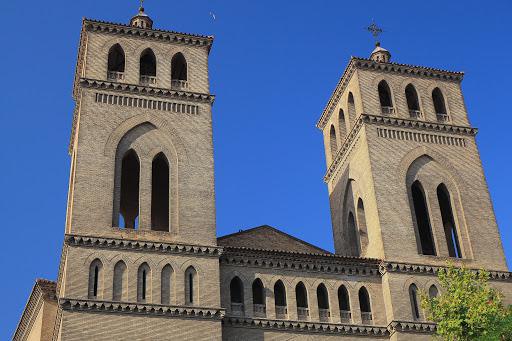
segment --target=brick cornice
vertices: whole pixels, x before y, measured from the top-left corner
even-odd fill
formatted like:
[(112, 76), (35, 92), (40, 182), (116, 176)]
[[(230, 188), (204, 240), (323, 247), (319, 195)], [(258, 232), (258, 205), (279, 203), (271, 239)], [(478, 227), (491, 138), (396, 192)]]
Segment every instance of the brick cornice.
[(91, 236), (66, 234), (65, 239), (65, 244), (74, 247), (85, 247), (105, 249), (111, 249), (135, 251), (151, 252), (177, 254), (191, 254), (203, 256), (218, 257), (222, 254), (224, 248), (215, 246), (210, 246), (192, 245), (173, 243), (160, 242), (115, 238)]
[(79, 85), (84, 88), (90, 88), (94, 89), (107, 90), (146, 96), (152, 96), (185, 100), (208, 103), (213, 104), (215, 96), (210, 94), (192, 92), (175, 90), (164, 88), (145, 86), (135, 84), (121, 83), (101, 80), (84, 78), (80, 78)]
[(329, 323), (297, 321), (281, 320), (232, 317), (225, 317), (222, 321), (223, 325), (232, 327), (247, 328), (256, 328), (297, 332), (317, 333), (328, 334), (336, 334), (362, 336), (370, 336), (373, 338), (381, 338), (389, 337), (389, 332), (386, 327), (378, 326), (359, 325), (337, 324)]
[(403, 129), (413, 129), (423, 131), (459, 135), (474, 136), (478, 133), (478, 128), (464, 126), (460, 126), (436, 122), (423, 121), (389, 116), (376, 115), (361, 113), (344, 141), (341, 147), (332, 161), (324, 177), (326, 183), (330, 181), (339, 166), (352, 147), (355, 140), (361, 128), (365, 124), (369, 124), (383, 126), (390, 126)]
[(119, 302), (92, 300), (65, 298), (59, 298), (59, 306), (64, 310), (73, 311), (96, 312), (122, 314), (132, 314), (161, 317), (182, 317), (220, 320), (224, 317), (225, 310), (221, 308), (191, 307), (179, 306), (170, 306), (154, 304)]
[(404, 321), (394, 320), (389, 323), (387, 328), (391, 337), (395, 332), (408, 333), (434, 334), (437, 329), (437, 324), (429, 322), (409, 321)]

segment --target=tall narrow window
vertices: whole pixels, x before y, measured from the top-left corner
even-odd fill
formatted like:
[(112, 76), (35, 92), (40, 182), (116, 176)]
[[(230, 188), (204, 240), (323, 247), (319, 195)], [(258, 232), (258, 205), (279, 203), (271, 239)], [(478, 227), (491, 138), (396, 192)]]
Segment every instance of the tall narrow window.
[(405, 90), (405, 92), (409, 113), (409, 114), (411, 118), (419, 119), (423, 118), (420, 110), (418, 94), (415, 88), (412, 84), (408, 84)]
[(238, 315), (242, 315), (244, 311), (244, 289), (242, 281), (239, 277), (235, 276), (230, 283), (230, 294), (231, 310), (233, 314)]
[(351, 320), (351, 316), (350, 301), (348, 291), (344, 285), (341, 285), (338, 289), (338, 301), (340, 313), (341, 321), (344, 322), (348, 322)]
[(113, 284), (113, 301), (123, 301), (126, 293), (126, 264), (122, 261), (118, 261), (114, 267)]
[(197, 272), (194, 267), (190, 266), (185, 272), (185, 293), (186, 297), (185, 298), (186, 304), (192, 305), (197, 303), (198, 286), (197, 279)]
[(344, 111), (340, 107), (339, 111), (338, 124), (339, 125), (338, 130), (339, 128), (340, 143), (342, 144), (347, 135), (346, 120)]
[(337, 143), (336, 132), (334, 126), (335, 125), (331, 125), (330, 130), (330, 148), (331, 158), (334, 159), (336, 155), (337, 151)]
[(330, 317), (329, 304), (329, 300), (328, 293), (327, 289), (323, 283), (322, 283), (318, 285), (317, 290), (317, 300), (319, 312), (319, 316), (320, 320), (324, 322), (328, 321), (329, 317)]
[(186, 60), (184, 56), (180, 51), (173, 56), (171, 63), (171, 76), (172, 80), (176, 80), (187, 81), (187, 64)]
[(387, 82), (383, 80), (378, 84), (378, 91), (382, 114), (393, 114), (394, 110), (392, 101), (391, 92), (391, 91)]
[(171, 303), (172, 282), (173, 270), (170, 264), (168, 264), (163, 267), (161, 274), (161, 304), (166, 305), (170, 305)]
[(124, 79), (125, 63), (125, 56), (124, 52), (122, 48), (119, 44), (115, 44), (110, 48), (108, 56), (108, 73), (107, 78), (110, 80), (119, 80)]
[(437, 297), (439, 293), (437, 287), (435, 285), (431, 285), (429, 289), (429, 296), (431, 299)]
[(257, 317), (265, 317), (266, 315), (265, 289), (264, 288), (262, 281), (258, 278), (253, 281), (252, 285), (252, 289), (253, 305), (254, 315)]
[(347, 102), (349, 119), (350, 123), (350, 127), (352, 128), (355, 124), (356, 115), (356, 111), (354, 97), (351, 91), (348, 95), (348, 100)]
[(351, 247), (351, 256), (359, 256), (360, 254), (359, 244), (358, 239), (358, 234), (356, 222), (354, 216), (352, 212), (349, 212), (348, 217), (348, 234)]
[(417, 293), (418, 289), (416, 285), (415, 284), (411, 284), (409, 288), (409, 293), (411, 305), (411, 307), (413, 319), (418, 320), (420, 317)]
[(444, 97), (440, 89), (439, 88), (435, 88), (432, 93), (432, 98), (434, 106), (434, 107), (438, 121), (448, 121), (448, 116)]
[(169, 232), (169, 165), (164, 153), (160, 153), (153, 159), (152, 166), (152, 173), (151, 218), (152, 223), (151, 225), (153, 230)]
[(308, 303), (307, 292), (303, 282), (299, 282), (296, 286), (295, 290), (296, 296), (297, 311), (299, 319), (306, 319), (309, 315)]
[(139, 160), (135, 152), (131, 148), (124, 156), (122, 160), (121, 173), (121, 190), (120, 209), (120, 213), (124, 222), (124, 227), (131, 229), (137, 228), (137, 218), (139, 214), (139, 179), (140, 167)]
[(373, 320), (369, 295), (367, 290), (365, 287), (361, 287), (358, 294), (359, 298), (359, 302), (361, 314), (362, 319), (363, 323), (368, 323), (372, 321)]
[(360, 197), (358, 200), (357, 207), (357, 219), (359, 230), (359, 237), (361, 248), (361, 254), (364, 255), (366, 254), (369, 241), (368, 236), (366, 221), (365, 210), (363, 201)]
[(102, 263), (99, 259), (95, 259), (90, 265), (89, 274), (89, 280), (88, 297), (91, 299), (96, 299), (100, 297), (100, 293), (102, 288)]
[(149, 265), (147, 263), (143, 263), (143, 264), (139, 266), (137, 278), (137, 301), (140, 302), (146, 302), (148, 299), (148, 293), (149, 295), (148, 289), (149, 285), (150, 271)]
[(156, 57), (153, 51), (149, 47), (141, 53), (140, 60), (140, 82), (145, 85), (147, 84), (152, 85), (156, 84)]
[(286, 292), (283, 282), (279, 280), (275, 283), (274, 288), (274, 297), (275, 303), (276, 317), (279, 318), (283, 318), (285, 317), (287, 313), (287, 309)]
[(431, 228), (427, 205), (426, 202), (423, 189), (419, 181), (415, 181), (411, 186), (414, 210), (416, 218), (416, 223), (420, 240), (421, 253), (425, 255), (435, 255), (435, 248)]
[(437, 194), (439, 205), (441, 212), (442, 219), (445, 235), (446, 240), (450, 257), (462, 258), (462, 255), (459, 242), (452, 209), (449, 191), (444, 184), (440, 184), (437, 188)]

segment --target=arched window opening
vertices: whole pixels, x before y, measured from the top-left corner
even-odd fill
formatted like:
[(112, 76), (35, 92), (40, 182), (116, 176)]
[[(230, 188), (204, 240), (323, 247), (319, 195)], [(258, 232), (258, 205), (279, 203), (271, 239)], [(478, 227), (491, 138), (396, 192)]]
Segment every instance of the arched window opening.
[(308, 300), (307, 295), (307, 291), (303, 283), (304, 282), (299, 282), (296, 286), (295, 290), (296, 296), (297, 312), (299, 320), (300, 319), (306, 319), (309, 317)]
[(339, 111), (338, 122), (339, 128), (338, 126), (340, 139), (340, 143), (341, 145), (346, 137), (347, 132), (346, 129), (346, 120), (344, 111), (340, 107)]
[(440, 184), (437, 188), (437, 194), (439, 205), (441, 212), (442, 219), (445, 235), (446, 240), (450, 257), (462, 258), (462, 255), (459, 242), (456, 228), (451, 204), (450, 195), (448, 190), (444, 184)]
[(161, 274), (161, 304), (166, 305), (170, 305), (171, 303), (172, 282), (173, 270), (171, 265), (169, 264), (168, 264), (163, 267)]
[(185, 275), (185, 286), (186, 304), (190, 304), (189, 305), (198, 303), (197, 302), (198, 290), (197, 275), (197, 271), (191, 266), (186, 270)]
[(90, 265), (89, 274), (89, 281), (88, 296), (90, 299), (94, 299), (101, 298), (100, 294), (102, 290), (102, 267), (103, 267), (102, 263), (99, 259), (95, 259)]
[(125, 56), (124, 52), (122, 48), (119, 44), (114, 44), (110, 49), (108, 55), (108, 70), (107, 79), (116, 81), (124, 79), (125, 63)]
[(171, 72), (172, 86), (175, 87), (186, 88), (187, 86), (188, 75), (187, 74), (187, 64), (186, 60), (184, 56), (180, 51), (173, 56), (171, 63)]
[(244, 289), (242, 281), (239, 277), (235, 276), (230, 283), (230, 292), (231, 312), (235, 315), (242, 315), (244, 311), (244, 304), (243, 306), (244, 298)]
[(363, 323), (369, 323), (373, 320), (372, 316), (370, 300), (368, 292), (366, 288), (365, 287), (361, 287), (358, 294), (359, 298), (359, 302), (361, 314), (361, 316)]
[(164, 153), (160, 153), (153, 159), (152, 166), (152, 170), (151, 215), (151, 225), (153, 230), (170, 232), (169, 231), (169, 165)]
[(140, 59), (140, 80), (141, 84), (146, 85), (156, 85), (156, 57), (153, 51), (149, 47), (142, 52)]
[(360, 251), (358, 239), (358, 230), (354, 216), (352, 212), (349, 212), (348, 217), (348, 229), (349, 239), (352, 247), (351, 254), (353, 256), (360, 256)]
[(280, 279), (275, 283), (274, 288), (274, 298), (275, 302), (276, 318), (280, 319), (285, 318), (287, 314), (287, 310), (286, 291), (283, 283)]
[(348, 110), (350, 125), (352, 127), (355, 125), (356, 113), (354, 97), (351, 91), (348, 95), (348, 100), (347, 102), (348, 106)]
[(416, 223), (420, 240), (421, 253), (425, 255), (436, 255), (435, 248), (431, 228), (427, 205), (425, 198), (423, 189), (419, 181), (415, 181), (411, 186), (414, 210), (416, 218)]
[(394, 110), (392, 100), (391, 91), (388, 84), (385, 80), (382, 80), (378, 85), (379, 101), (380, 99), (381, 110), (382, 114), (388, 115), (394, 113)]
[(437, 297), (438, 297), (439, 292), (436, 286), (435, 285), (431, 285), (429, 289), (429, 298), (431, 299)]
[(411, 305), (413, 319), (418, 320), (420, 317), (419, 307), (417, 294), (418, 290), (417, 286), (415, 284), (411, 284), (409, 288), (409, 293)]
[(363, 201), (360, 197), (358, 200), (357, 207), (357, 219), (359, 230), (359, 237), (361, 248), (361, 255), (365, 255), (367, 251), (369, 241), (368, 237), (366, 221), (364, 205)]
[(318, 285), (317, 290), (317, 297), (320, 321), (324, 322), (328, 321), (330, 317), (329, 304), (329, 300), (328, 293), (327, 289), (323, 283), (322, 283)]
[(422, 118), (422, 114), (420, 110), (419, 102), (419, 98), (417, 92), (415, 88), (412, 84), (408, 84), (405, 90), (406, 99), (410, 116), (411, 118), (420, 119)]
[(341, 285), (338, 289), (338, 301), (340, 313), (341, 321), (344, 322), (348, 322), (351, 320), (351, 316), (350, 301), (348, 291), (344, 285)]
[(148, 298), (149, 291), (148, 288), (149, 288), (150, 270), (148, 263), (144, 263), (139, 266), (137, 276), (137, 301), (140, 302), (145, 302)]
[(435, 110), (437, 118), (437, 120), (442, 122), (449, 121), (449, 119), (446, 108), (445, 100), (443, 95), (440, 89), (439, 88), (435, 88), (432, 93), (432, 97)]
[(266, 315), (265, 291), (262, 281), (258, 278), (253, 281), (252, 286), (253, 307), (254, 311), (254, 315), (258, 317), (265, 317)]
[(123, 261), (119, 261), (114, 265), (113, 286), (113, 301), (122, 301), (125, 299), (127, 282), (126, 275), (126, 269), (127, 269), (126, 265)]
[(131, 148), (125, 155), (122, 160), (121, 173), (121, 187), (120, 210), (121, 218), (124, 222), (124, 226), (119, 224), (125, 228), (133, 229), (138, 227), (139, 203), (139, 179), (140, 167), (139, 160), (136, 153)]
[(331, 157), (333, 160), (336, 156), (337, 150), (337, 143), (336, 132), (334, 126), (335, 125), (331, 125), (330, 130), (330, 149)]

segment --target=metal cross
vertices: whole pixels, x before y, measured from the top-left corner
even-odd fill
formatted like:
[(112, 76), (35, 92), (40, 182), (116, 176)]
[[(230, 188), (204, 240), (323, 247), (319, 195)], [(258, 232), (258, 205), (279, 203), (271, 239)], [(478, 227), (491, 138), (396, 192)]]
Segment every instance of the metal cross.
[(371, 25), (368, 26), (367, 29), (373, 36), (375, 39), (376, 41), (378, 37), (383, 31), (381, 28), (376, 25), (374, 21), (372, 21)]
[(143, 8), (144, 0), (140, 0), (140, 8)]

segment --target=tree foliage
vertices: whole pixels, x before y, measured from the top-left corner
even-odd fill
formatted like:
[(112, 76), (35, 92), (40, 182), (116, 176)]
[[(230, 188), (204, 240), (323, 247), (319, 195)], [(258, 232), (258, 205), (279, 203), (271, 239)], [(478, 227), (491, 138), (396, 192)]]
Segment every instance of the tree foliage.
[(485, 271), (475, 271), (462, 268), (457, 268), (450, 264), (446, 269), (441, 269), (438, 273), (439, 280), (442, 287), (441, 294), (436, 297), (430, 297), (425, 293), (421, 294), (422, 307), (427, 312), (427, 318), (437, 324), (437, 335), (446, 340), (512, 340), (512, 307), (504, 308), (502, 301), (502, 294), (488, 285), (489, 273)]

